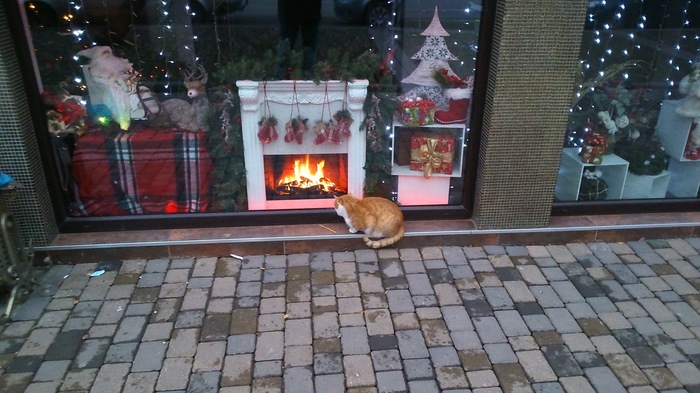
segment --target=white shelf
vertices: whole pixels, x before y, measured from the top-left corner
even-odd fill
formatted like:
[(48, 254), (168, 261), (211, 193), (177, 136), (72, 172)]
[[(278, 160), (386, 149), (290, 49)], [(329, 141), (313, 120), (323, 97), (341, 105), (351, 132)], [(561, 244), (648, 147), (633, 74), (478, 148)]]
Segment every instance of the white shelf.
[(605, 181), (608, 186), (607, 200), (621, 199), (629, 165), (627, 161), (614, 154), (604, 155), (601, 164), (597, 165), (582, 162), (579, 156), (580, 148), (565, 148), (563, 150), (560, 168), (557, 183), (555, 189), (555, 195), (558, 200), (563, 201), (574, 201), (578, 200), (578, 196), (584, 171), (586, 167), (594, 167), (602, 172), (601, 180)]
[(452, 174), (445, 174), (433, 173), (431, 177), (461, 177), (464, 159), (463, 155), (465, 143), (466, 131), (466, 124), (434, 124), (422, 126), (408, 126), (402, 125), (398, 118), (394, 117), (392, 128), (393, 133), (392, 144), (392, 155), (391, 159), (392, 165), (392, 175), (407, 176), (423, 176), (423, 171), (418, 171), (410, 170), (409, 165), (398, 165), (395, 161), (395, 154), (396, 150), (395, 143), (398, 137), (399, 133), (414, 133), (422, 131), (426, 133), (448, 133), (454, 136), (455, 140), (455, 154)]
[(661, 198), (665, 198), (671, 176), (671, 172), (664, 170), (660, 175), (636, 175), (632, 173), (628, 173), (623, 191), (622, 199), (638, 199)]
[(676, 113), (679, 101), (673, 100), (665, 100), (662, 104), (656, 128), (660, 141), (669, 156), (674, 159), (683, 162), (693, 162), (696, 160), (689, 160), (685, 158), (685, 150), (689, 135), (693, 127), (693, 118), (681, 116)]
[(669, 166), (668, 170), (671, 172), (671, 176), (668, 191), (673, 196), (679, 198), (693, 198), (697, 197), (700, 186), (700, 161), (695, 161), (689, 160), (681, 161), (671, 158), (669, 161)]

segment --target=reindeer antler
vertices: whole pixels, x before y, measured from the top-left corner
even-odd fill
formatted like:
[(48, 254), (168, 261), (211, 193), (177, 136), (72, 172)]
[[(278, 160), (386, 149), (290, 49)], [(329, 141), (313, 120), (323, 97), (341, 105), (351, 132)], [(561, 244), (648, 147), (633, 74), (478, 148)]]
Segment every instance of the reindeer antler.
[(188, 66), (189, 72), (183, 68), (182, 73), (183, 77), (186, 82), (194, 81), (198, 80), (203, 82), (201, 83), (206, 83), (207, 73), (204, 68), (203, 64), (199, 63), (189, 63)]

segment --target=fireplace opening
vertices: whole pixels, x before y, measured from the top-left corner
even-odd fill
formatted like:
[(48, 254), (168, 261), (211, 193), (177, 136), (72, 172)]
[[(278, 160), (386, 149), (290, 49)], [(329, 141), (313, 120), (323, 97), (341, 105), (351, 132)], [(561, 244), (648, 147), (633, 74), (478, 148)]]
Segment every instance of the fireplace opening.
[(346, 194), (348, 186), (347, 171), (347, 154), (304, 154), (300, 155), (264, 155), (266, 192), (268, 200), (311, 199), (331, 198)]

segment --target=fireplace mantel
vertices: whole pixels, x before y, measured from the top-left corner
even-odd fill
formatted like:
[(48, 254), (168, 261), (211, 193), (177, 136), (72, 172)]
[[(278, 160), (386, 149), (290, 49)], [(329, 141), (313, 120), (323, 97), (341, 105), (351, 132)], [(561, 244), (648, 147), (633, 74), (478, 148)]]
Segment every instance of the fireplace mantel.
[[(312, 154), (348, 154), (348, 193), (362, 198), (365, 175), (364, 167), (366, 158), (366, 134), (359, 130), (360, 123), (364, 120), (363, 105), (367, 92), (368, 80), (356, 80), (352, 82), (336, 81), (323, 81), (318, 84), (312, 81), (294, 81), (290, 80), (265, 82), (259, 81), (241, 80), (237, 83), (241, 105), (241, 115), (246, 171), (248, 206), (249, 210), (319, 208), (332, 207), (332, 199), (316, 199), (292, 201), (268, 201), (265, 188), (264, 155)], [(316, 146), (313, 141), (316, 136), (311, 129), (318, 120), (330, 121), (332, 115), (344, 108), (348, 110), (354, 120), (351, 127), (352, 136), (344, 140), (342, 144), (336, 145), (326, 142)], [(291, 119), (299, 114), (308, 120), (307, 124), (309, 129), (304, 135), (302, 145), (296, 142), (288, 143), (284, 141), (284, 125)], [(277, 131), (280, 137), (269, 144), (262, 143), (257, 136), (259, 127), (258, 123), (262, 117), (272, 115), (278, 119)]]

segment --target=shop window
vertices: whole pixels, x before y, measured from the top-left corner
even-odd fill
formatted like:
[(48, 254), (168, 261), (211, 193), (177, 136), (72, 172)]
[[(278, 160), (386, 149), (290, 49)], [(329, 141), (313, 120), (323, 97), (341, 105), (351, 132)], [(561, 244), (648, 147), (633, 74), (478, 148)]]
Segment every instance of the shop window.
[[(330, 207), (333, 196), (348, 193), (383, 196), (405, 206), (462, 205), (469, 138), (469, 120), (481, 11), (481, 1), (307, 0), (302, 10), (278, 4), (278, 0), (58, 0), (54, 1), (26, 0), (24, 4), (46, 115), (57, 160), (53, 176), (60, 177), (67, 215), (77, 217), (165, 214), (214, 213)], [(295, 171), (294, 164), (309, 161), (313, 173), (285, 181)], [(306, 185), (320, 164), (325, 165), (323, 176)]]
[(624, 201), (657, 199), (676, 200), (700, 197), (700, 3), (696, 1), (645, 0), (591, 1), (586, 21), (576, 86), (574, 93), (555, 195), (557, 202)]

